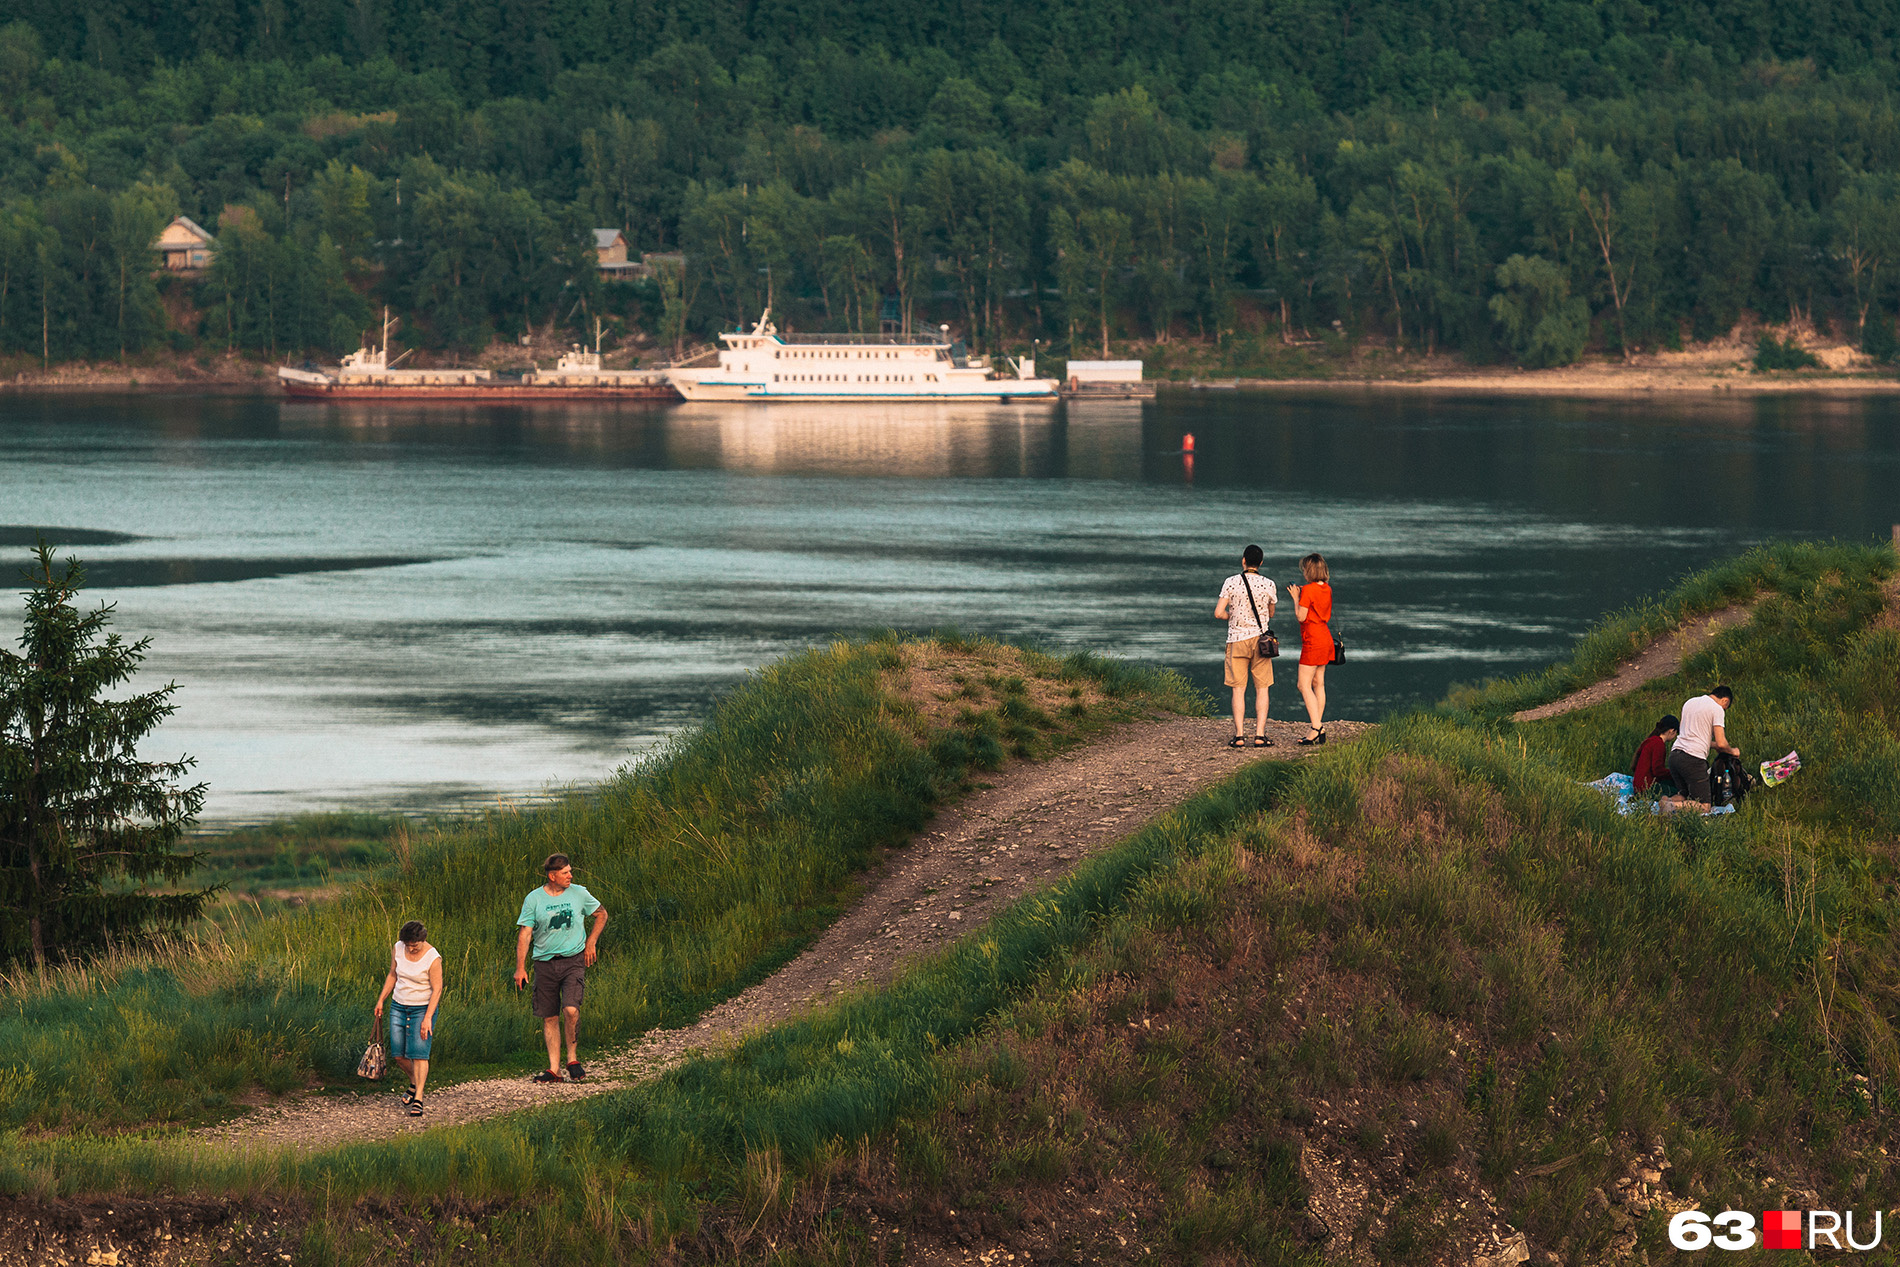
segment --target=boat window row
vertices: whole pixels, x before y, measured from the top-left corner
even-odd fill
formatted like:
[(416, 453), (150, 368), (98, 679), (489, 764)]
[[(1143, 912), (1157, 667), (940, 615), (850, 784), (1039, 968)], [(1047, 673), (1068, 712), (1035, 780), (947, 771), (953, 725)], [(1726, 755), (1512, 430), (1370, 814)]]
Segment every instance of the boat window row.
[[(917, 376), (910, 375), (784, 375), (773, 374), (773, 382), (851, 382), (866, 383), (897, 382), (917, 382)], [(924, 381), (939, 381), (935, 375), (923, 375)]]
[(798, 350), (774, 351), (774, 359), (896, 359), (900, 354), (894, 351), (852, 352), (828, 351), (804, 351)]

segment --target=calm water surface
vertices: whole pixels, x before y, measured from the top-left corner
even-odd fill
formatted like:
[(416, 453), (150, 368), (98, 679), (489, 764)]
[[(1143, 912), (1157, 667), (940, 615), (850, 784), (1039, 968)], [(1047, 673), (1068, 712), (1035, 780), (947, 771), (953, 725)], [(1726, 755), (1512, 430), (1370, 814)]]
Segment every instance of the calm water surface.
[[(1736, 549), (1775, 535), (1883, 535), (1900, 516), (1900, 405), (1884, 400), (1572, 402), (1342, 393), (1305, 397), (1223, 392), (1084, 406), (356, 408), (228, 398), (0, 396), (0, 553), (20, 561), (38, 528), (82, 555), (97, 598), (117, 603), (116, 629), (154, 639), (144, 685), (177, 680), (179, 709), (151, 750), (192, 753), (210, 787), (207, 818), (234, 819), (337, 806), (432, 806), (595, 779), (693, 721), (749, 668), (842, 630), (946, 626), (1160, 662), (1218, 689), (1222, 632), (1210, 609), (1242, 545), (1257, 540), (1282, 586), (1302, 553), (1321, 549), (1334, 564), (1338, 627), (1353, 658), (1328, 676), (1334, 714), (1364, 718), (1441, 695), (1451, 683), (1516, 672), (1550, 659), (1602, 614)], [(1275, 716), (1300, 714), (1290, 680), (1274, 691)], [(1198, 440), (1191, 471), (1177, 454), (1188, 431)]]

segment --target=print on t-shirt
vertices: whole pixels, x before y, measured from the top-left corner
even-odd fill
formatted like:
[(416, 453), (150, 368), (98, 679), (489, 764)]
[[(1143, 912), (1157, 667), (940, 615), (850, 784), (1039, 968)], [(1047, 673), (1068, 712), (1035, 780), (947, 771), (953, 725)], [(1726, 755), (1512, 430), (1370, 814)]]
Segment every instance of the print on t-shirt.
[[(1269, 620), (1269, 607), (1277, 602), (1277, 587), (1273, 581), (1256, 573), (1231, 575), (1224, 583), (1219, 597), (1228, 601), (1228, 642), (1236, 642), (1259, 636), (1262, 632), (1260, 624), (1255, 619), (1255, 608), (1261, 620)], [(1251, 589), (1254, 602), (1250, 605), (1243, 587)]]
[(518, 922), (519, 927), (532, 929), (533, 956), (537, 961), (548, 958), (570, 956), (581, 952), (585, 943), (581, 922), (600, 908), (600, 903), (581, 885), (570, 885), (560, 894), (550, 894), (544, 886), (531, 891), (524, 900)]

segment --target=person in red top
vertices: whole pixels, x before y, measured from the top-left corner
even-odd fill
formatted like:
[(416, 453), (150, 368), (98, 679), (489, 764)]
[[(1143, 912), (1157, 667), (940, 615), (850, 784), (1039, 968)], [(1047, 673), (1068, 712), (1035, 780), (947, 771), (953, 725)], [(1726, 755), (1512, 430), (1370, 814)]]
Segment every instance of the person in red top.
[(1306, 706), (1312, 733), (1297, 742), (1301, 747), (1326, 743), (1323, 719), (1326, 701), (1325, 670), (1334, 656), (1334, 644), (1329, 625), (1333, 607), (1328, 565), (1320, 553), (1312, 553), (1299, 560), (1304, 584), (1286, 586), (1287, 593), (1294, 603), (1296, 619), (1300, 622), (1302, 644), (1298, 672), (1298, 685)]
[(1665, 715), (1639, 747), (1634, 758), (1632, 774), (1634, 791), (1639, 793), (1660, 782), (1667, 793), (1673, 795), (1677, 791), (1667, 769), (1667, 746), (1676, 739), (1679, 732), (1679, 719), (1674, 715)]

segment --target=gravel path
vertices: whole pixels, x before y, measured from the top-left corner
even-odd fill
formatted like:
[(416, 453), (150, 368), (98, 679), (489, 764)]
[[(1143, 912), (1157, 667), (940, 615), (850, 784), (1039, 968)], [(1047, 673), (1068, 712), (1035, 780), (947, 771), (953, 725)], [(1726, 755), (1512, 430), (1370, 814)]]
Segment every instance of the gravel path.
[(1521, 722), (1541, 720), (1573, 712), (1632, 692), (1649, 682), (1677, 673), (1685, 659), (1724, 631), (1748, 620), (1760, 596), (1703, 616), (1693, 618), (1671, 635), (1654, 640), (1630, 660), (1619, 666), (1615, 675), (1546, 704), (1517, 712), (1511, 720)]
[[(310, 1097), (261, 1110), (198, 1134), (204, 1141), (241, 1147), (314, 1149), (387, 1138), (600, 1093), (662, 1073), (693, 1053), (731, 1042), (852, 988), (887, 981), (908, 958), (940, 949), (1019, 897), (1067, 873), (1079, 862), (1255, 759), (1289, 759), (1308, 752), (1294, 744), (1305, 724), (1268, 723), (1274, 748), (1233, 750), (1225, 746), (1232, 724), (1224, 719), (1171, 717), (1133, 724), (1085, 747), (1041, 763), (1014, 762), (943, 811), (906, 847), (892, 851), (864, 877), (863, 898), (808, 949), (767, 980), (710, 1010), (691, 1026), (648, 1035), (590, 1064), (592, 1076), (583, 1084), (534, 1084), (524, 1076), (470, 1081), (429, 1093), (425, 1117), (407, 1118), (394, 1096)], [(1369, 728), (1365, 723), (1333, 721), (1326, 728), (1333, 741), (1348, 740)]]

